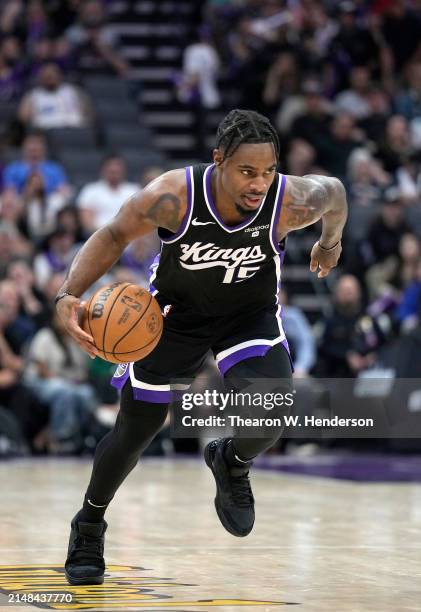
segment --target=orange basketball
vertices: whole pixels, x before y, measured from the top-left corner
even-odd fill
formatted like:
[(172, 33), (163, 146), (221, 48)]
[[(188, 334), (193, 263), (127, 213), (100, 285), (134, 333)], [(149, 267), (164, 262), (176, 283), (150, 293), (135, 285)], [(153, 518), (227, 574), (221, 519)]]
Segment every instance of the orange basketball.
[(145, 357), (155, 348), (160, 339), (163, 329), (163, 319), (159, 305), (153, 296), (145, 289), (130, 283), (115, 283), (110, 285), (103, 287), (93, 295), (86, 306), (82, 322), (83, 329), (93, 337), (95, 345), (103, 359), (115, 363), (122, 363), (136, 361)]

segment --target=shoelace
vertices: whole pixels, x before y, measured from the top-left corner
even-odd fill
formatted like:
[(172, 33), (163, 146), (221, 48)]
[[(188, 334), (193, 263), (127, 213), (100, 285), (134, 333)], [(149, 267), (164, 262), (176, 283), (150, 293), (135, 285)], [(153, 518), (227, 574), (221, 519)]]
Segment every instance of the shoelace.
[(74, 542), (74, 547), (71, 554), (72, 560), (83, 561), (90, 561), (94, 560), (103, 562), (102, 547), (102, 542), (100, 538), (92, 536), (83, 535), (79, 535)]
[(253, 504), (254, 500), (250, 484), (249, 482), (248, 473), (246, 473), (240, 476), (231, 476), (232, 490), (232, 498), (237, 506), (246, 508)]

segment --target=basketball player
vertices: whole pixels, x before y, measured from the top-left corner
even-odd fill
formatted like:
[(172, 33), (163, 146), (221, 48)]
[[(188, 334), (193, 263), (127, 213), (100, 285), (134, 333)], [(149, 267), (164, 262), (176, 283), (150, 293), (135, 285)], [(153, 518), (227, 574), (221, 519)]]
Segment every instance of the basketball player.
[[(113, 383), (121, 389), (121, 407), (114, 429), (99, 442), (95, 455), (92, 476), (81, 508), (72, 521), (65, 575), (71, 584), (101, 584), (104, 577), (104, 534), (107, 527), (104, 514), (115, 493), (163, 424), (172, 398), (171, 379), (192, 377), (199, 370), (209, 349), (213, 351), (220, 370), (230, 387), (239, 390), (249, 378), (270, 380), (291, 379), (291, 367), (287, 344), (276, 298), (287, 233), (322, 220), (322, 235), (311, 250), (310, 269), (322, 279), (336, 266), (341, 252), (341, 237), (347, 214), (345, 191), (339, 180), (322, 176), (294, 177), (277, 173), (279, 144), (276, 132), (267, 119), (253, 111), (232, 110), (219, 125), (212, 165), (202, 164), (165, 173), (128, 201), (111, 222), (94, 233), (79, 252), (56, 299), (57, 310), (69, 334), (93, 357), (96, 353), (92, 337), (79, 328), (77, 315), (81, 295), (115, 263), (131, 240), (157, 230), (162, 242), (162, 250), (151, 280), (151, 290), (166, 314), (162, 338), (156, 348), (144, 359), (117, 369)], [(268, 438), (226, 438), (213, 441), (205, 448), (205, 459), (215, 478), (217, 490), (215, 505), (222, 524), (233, 535), (246, 536), (254, 525), (254, 501), (248, 476), (253, 459), (274, 444), (281, 431)]]

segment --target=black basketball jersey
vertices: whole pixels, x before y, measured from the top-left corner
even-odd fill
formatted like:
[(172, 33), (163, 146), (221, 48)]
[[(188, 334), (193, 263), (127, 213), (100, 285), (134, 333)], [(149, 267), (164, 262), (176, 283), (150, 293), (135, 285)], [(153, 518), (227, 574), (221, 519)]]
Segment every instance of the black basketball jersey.
[(284, 251), (284, 245), (277, 242), (276, 231), (280, 215), (286, 179), (284, 175), (277, 174), (262, 204), (253, 216), (236, 226), (227, 226), (219, 216), (211, 191), (211, 176), (216, 166), (202, 164), (186, 168), (187, 191), (188, 203), (186, 213), (177, 234), (160, 228), (158, 233), (161, 239), (161, 251), (152, 264), (151, 293), (164, 295), (169, 304), (181, 303), (195, 311), (208, 315), (227, 315), (244, 310), (258, 309), (267, 306), (274, 306), (277, 302)]

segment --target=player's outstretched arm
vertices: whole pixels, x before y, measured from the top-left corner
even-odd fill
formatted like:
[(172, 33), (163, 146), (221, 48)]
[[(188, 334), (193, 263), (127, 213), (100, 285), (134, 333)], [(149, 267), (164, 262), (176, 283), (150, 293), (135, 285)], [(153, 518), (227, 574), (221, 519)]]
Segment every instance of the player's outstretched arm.
[(303, 177), (288, 176), (285, 195), (279, 222), (278, 229), (280, 238), (284, 237), (291, 231), (309, 226), (322, 219), (322, 233), (320, 238), (314, 246), (311, 253), (310, 270), (315, 273), (320, 267), (318, 278), (326, 277), (331, 269), (337, 265), (342, 250), (341, 241), (343, 230), (347, 217), (347, 206), (345, 189), (339, 179), (318, 175), (308, 175)]
[(82, 330), (78, 322), (78, 312), (81, 306), (80, 296), (116, 263), (129, 243), (133, 240), (149, 233), (161, 226), (175, 233), (179, 228), (187, 208), (187, 190), (184, 169), (168, 171), (126, 202), (112, 221), (95, 232), (78, 252), (71, 266), (66, 279), (58, 294), (59, 299), (56, 303), (57, 311), (68, 333), (93, 357), (97, 353), (91, 336)]

